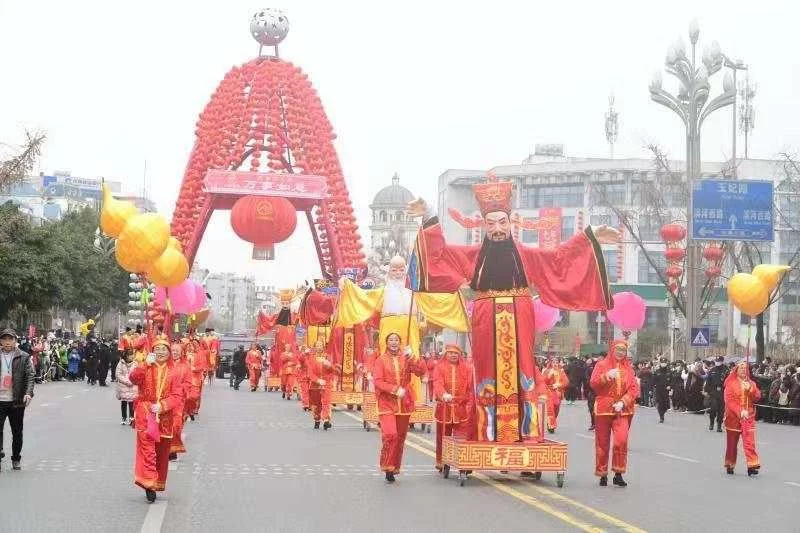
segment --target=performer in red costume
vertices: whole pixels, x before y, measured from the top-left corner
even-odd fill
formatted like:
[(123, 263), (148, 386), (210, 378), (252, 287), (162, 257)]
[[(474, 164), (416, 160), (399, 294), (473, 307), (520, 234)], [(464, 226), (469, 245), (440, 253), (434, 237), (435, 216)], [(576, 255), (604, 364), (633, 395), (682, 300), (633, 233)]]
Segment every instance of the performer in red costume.
[(191, 382), (186, 401), (186, 413), (193, 422), (199, 413), (204, 382), (205, 372), (204, 367), (199, 362), (200, 358), (198, 356), (199, 343), (191, 335), (181, 340), (184, 345), (184, 355), (189, 364), (191, 375)]
[(745, 360), (736, 365), (735, 370), (730, 373), (726, 379), (724, 386), (725, 416), (724, 421), (727, 437), (725, 460), (726, 473), (733, 476), (737, 458), (737, 451), (740, 434), (746, 459), (748, 477), (759, 474), (760, 460), (756, 449), (755, 426), (755, 405), (761, 398), (761, 393), (756, 383), (750, 378), (749, 365)]
[(472, 187), (482, 214), (486, 237), (481, 245), (461, 246), (446, 244), (438, 217), (432, 217), (422, 198), (410, 203), (407, 210), (410, 216), (423, 217), (423, 225), (418, 235), (410, 272), (411, 289), (425, 292), (453, 292), (467, 286), (475, 290), (475, 303), (472, 315), (472, 346), (476, 380), (478, 440), (511, 443), (530, 438), (539, 439), (537, 405), (539, 397), (546, 396), (546, 389), (534, 359), (534, 314), (530, 288), (532, 284), (545, 304), (565, 310), (605, 310), (612, 304), (600, 244), (618, 242), (621, 236), (616, 230), (603, 226), (587, 229), (553, 249), (530, 248), (513, 241), (511, 212), (513, 185), (490, 176), (489, 181)]
[(471, 440), (469, 423), (470, 416), (475, 406), (475, 399), (472, 367), (462, 359), (462, 351), (457, 345), (446, 345), (444, 358), (439, 361), (432, 373), (432, 381), (434, 385), (434, 397), (436, 401), (435, 417), (436, 421), (436, 453), (435, 466), (437, 470), (442, 471), (442, 436), (456, 435)]
[(425, 372), (425, 365), (419, 358), (415, 361), (412, 357), (413, 351), (409, 348), (401, 349), (401, 336), (397, 333), (390, 333), (386, 339), (387, 350), (375, 362), (372, 369), (382, 440), (380, 456), (380, 467), (389, 483), (393, 483), (401, 468), (404, 446), (411, 414), (415, 411), (416, 400), (410, 387), (411, 375), (422, 376)]
[(252, 343), (250, 349), (246, 355), (245, 362), (247, 369), (251, 391), (256, 391), (257, 390), (261, 375), (262, 359), (261, 353), (256, 343)]
[(286, 343), (280, 356), (281, 364), (281, 379), (282, 397), (290, 401), (295, 387), (295, 370), (299, 363), (297, 354), (291, 344)]
[(174, 373), (178, 376), (178, 381), (181, 385), (181, 404), (177, 406), (173, 415), (173, 436), (170, 449), (170, 460), (177, 460), (177, 454), (186, 452), (182, 434), (185, 420), (188, 416), (187, 408), (188, 400), (192, 390), (192, 383), (193, 377), (191, 367), (186, 357), (183, 343), (172, 343), (171, 348)]
[[(595, 438), (596, 466), (595, 473), (600, 479), (599, 486), (607, 486), (609, 452), (612, 451), (612, 469), (615, 474), (613, 484), (622, 487), (628, 486), (621, 475), (626, 472), (627, 466), (628, 436), (634, 413), (634, 407), (639, 394), (639, 387), (634, 368), (627, 356), (628, 344), (626, 340), (617, 340), (612, 343), (611, 349), (604, 359), (598, 362), (595, 366), (590, 379), (590, 386), (596, 395), (595, 404)], [(613, 435), (613, 451), (609, 449)]]
[(156, 500), (156, 491), (164, 491), (168, 472), (169, 457), (174, 428), (174, 416), (181, 416), (178, 410), (182, 402), (182, 386), (179, 375), (175, 371), (170, 355), (169, 344), (161, 340), (154, 344), (153, 353), (147, 355), (143, 364), (139, 364), (131, 371), (129, 378), (138, 388), (138, 397), (134, 403), (136, 439), (135, 483), (146, 491), (147, 500), (151, 503)]
[[(281, 351), (277, 343), (274, 343), (268, 352), (269, 368), (269, 377), (275, 377), (280, 378), (281, 370)], [(265, 388), (268, 389), (268, 387), (265, 383)], [(273, 391), (278, 389), (273, 388)]]
[(307, 346), (300, 349), (298, 356), (298, 364), (297, 381), (300, 392), (300, 398), (303, 410), (307, 412), (311, 411), (310, 390), (310, 383), (309, 364), (310, 360), (313, 356)]
[(429, 400), (435, 399), (434, 390), (434, 374), (436, 366), (442, 361), (442, 357), (440, 353), (432, 352), (426, 360), (427, 391), (427, 396)]
[(318, 340), (315, 345), (315, 352), (309, 355), (307, 360), (310, 388), (309, 392), (311, 410), (314, 422), (314, 429), (319, 429), (321, 420), (323, 423), (323, 429), (327, 430), (332, 427), (331, 418), (331, 405), (330, 398), (333, 387), (334, 368), (329, 355), (324, 351), (325, 346), (323, 340)]
[(563, 399), (565, 390), (569, 387), (569, 380), (563, 368), (561, 358), (551, 358), (542, 373), (548, 390), (547, 413), (547, 428), (549, 433), (554, 433), (557, 428), (557, 420), (561, 403)]

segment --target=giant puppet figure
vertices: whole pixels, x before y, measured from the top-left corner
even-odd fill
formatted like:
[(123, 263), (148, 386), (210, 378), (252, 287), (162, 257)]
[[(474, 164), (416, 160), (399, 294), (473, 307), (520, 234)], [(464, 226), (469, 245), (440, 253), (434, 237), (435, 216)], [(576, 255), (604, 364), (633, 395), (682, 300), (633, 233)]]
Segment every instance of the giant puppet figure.
[(337, 297), (327, 291), (329, 283), (323, 280), (315, 280), (316, 288), (307, 291), (302, 301), (299, 312), (300, 320), (307, 328), (306, 343), (308, 347), (314, 348), (318, 340), (322, 341), (331, 357), (337, 378), (334, 390), (349, 393), (360, 392), (358, 376), (364, 363), (364, 354), (368, 342), (365, 325), (361, 324), (349, 325), (347, 327), (333, 326)]
[(616, 230), (603, 226), (587, 229), (551, 250), (522, 246), (512, 239), (513, 218), (511, 212), (513, 183), (499, 181), (491, 174), (488, 182), (474, 185), (473, 190), (484, 221), (485, 237), (481, 245), (461, 246), (446, 243), (438, 218), (432, 215), (423, 199), (409, 203), (408, 212), (412, 217), (422, 217), (423, 223), (416, 241), (411, 273), (412, 288), (420, 291), (453, 292), (468, 286), (475, 292), (475, 303), (472, 315), (472, 351), (475, 370), (477, 437), (479, 441), (514, 442), (539, 437), (536, 403), (541, 398), (546, 399), (545, 383), (534, 361), (534, 314), (531, 288), (535, 290), (545, 304), (565, 310), (604, 310), (612, 306), (600, 244), (619, 242), (621, 236)]
[[(410, 347), (414, 361), (419, 360), (420, 338), (419, 312), (428, 321), (441, 327), (463, 332), (468, 330), (468, 321), (463, 301), (457, 292), (436, 294), (418, 294), (406, 287), (407, 265), (405, 259), (400, 256), (396, 256), (390, 261), (389, 270), (384, 287), (368, 290), (363, 290), (346, 278), (340, 279), (340, 292), (335, 325), (345, 327), (365, 322), (376, 314), (380, 314), (379, 343), (379, 355), (386, 352), (386, 339), (389, 333), (398, 333), (401, 338), (401, 345)], [(419, 377), (414, 375), (411, 380), (410, 389), (417, 404), (423, 403), (425, 398)]]

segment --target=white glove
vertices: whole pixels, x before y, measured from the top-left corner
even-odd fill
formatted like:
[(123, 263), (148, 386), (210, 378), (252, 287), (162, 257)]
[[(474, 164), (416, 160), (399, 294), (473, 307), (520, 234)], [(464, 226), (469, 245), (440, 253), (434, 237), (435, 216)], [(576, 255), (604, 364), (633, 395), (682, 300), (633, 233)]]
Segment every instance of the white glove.
[(413, 355), (413, 351), (411, 347), (409, 346), (407, 346), (403, 352), (406, 357), (411, 357), (409, 356)]
[(624, 406), (623, 402), (621, 401), (619, 401), (613, 404), (613, 406), (614, 410), (619, 413), (620, 412), (621, 412)]
[(373, 375), (370, 373), (367, 374), (367, 379), (369, 382), (373, 382), (374, 380)]
[(448, 402), (452, 401), (453, 397), (450, 393), (443, 393), (442, 395), (442, 399), (444, 402)]
[(150, 409), (152, 413), (157, 414), (161, 413), (161, 407), (160, 402), (156, 402), (152, 404)]
[(397, 390), (396, 395), (398, 398), (402, 398), (405, 396), (406, 392), (404, 388), (400, 387)]
[(747, 419), (749, 415), (748, 411), (745, 409), (743, 409), (740, 414), (741, 418), (743, 419)]
[(320, 386), (324, 386), (326, 383), (327, 382), (323, 379), (318, 379), (317, 382)]
[(610, 370), (606, 373), (608, 379), (615, 379), (617, 378), (619, 374), (619, 370), (616, 368), (614, 368)]
[(328, 360), (327, 359), (323, 361), (323, 365), (327, 367), (333, 366), (332, 365), (332, 363)]
[(151, 365), (155, 363), (156, 359), (156, 355), (153, 353), (149, 353), (146, 357), (146, 361), (145, 359), (146, 364)]

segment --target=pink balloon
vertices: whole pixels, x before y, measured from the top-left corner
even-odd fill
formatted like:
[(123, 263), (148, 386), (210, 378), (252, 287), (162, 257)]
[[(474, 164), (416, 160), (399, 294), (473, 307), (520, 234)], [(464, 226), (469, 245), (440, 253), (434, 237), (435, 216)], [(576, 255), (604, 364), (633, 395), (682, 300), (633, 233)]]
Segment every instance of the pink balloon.
[(538, 333), (542, 333), (548, 331), (553, 328), (560, 319), (560, 313), (559, 309), (546, 305), (538, 298), (533, 300), (535, 331)]
[(157, 305), (163, 307), (165, 304), (167, 296), (166, 289), (163, 287), (157, 287), (155, 292), (154, 301)]
[(643, 299), (635, 293), (629, 292), (622, 292), (613, 295), (614, 307), (607, 312), (607, 317), (612, 324), (623, 331), (635, 331), (640, 329), (644, 326), (646, 305)]
[(195, 296), (195, 282), (191, 280), (187, 279), (178, 286), (170, 288), (166, 291), (169, 298), (173, 314), (189, 314), (193, 312)]
[(194, 290), (195, 292), (192, 313), (197, 312), (201, 310), (205, 305), (206, 301), (206, 292), (204, 287), (200, 284), (196, 282), (192, 281), (194, 284)]

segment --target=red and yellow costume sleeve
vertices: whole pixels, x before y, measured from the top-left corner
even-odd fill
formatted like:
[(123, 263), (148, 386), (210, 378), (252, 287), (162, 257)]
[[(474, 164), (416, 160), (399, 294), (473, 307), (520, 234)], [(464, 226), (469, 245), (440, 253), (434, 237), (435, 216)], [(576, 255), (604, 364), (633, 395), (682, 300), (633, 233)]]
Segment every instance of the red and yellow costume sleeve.
[(251, 350), (247, 352), (245, 361), (247, 368), (256, 368), (261, 369), (261, 353), (257, 350)]

